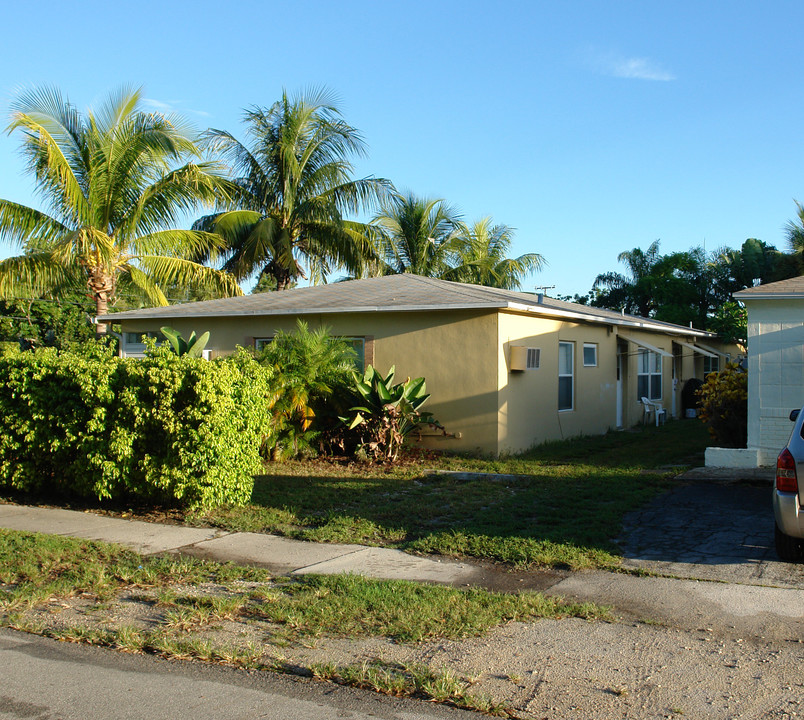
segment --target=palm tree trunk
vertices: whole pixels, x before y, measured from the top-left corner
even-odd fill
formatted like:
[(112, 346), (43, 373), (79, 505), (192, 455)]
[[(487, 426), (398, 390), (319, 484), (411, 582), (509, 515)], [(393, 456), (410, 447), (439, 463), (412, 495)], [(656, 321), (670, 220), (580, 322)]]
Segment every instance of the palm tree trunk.
[[(88, 275), (87, 284), (96, 304), (96, 317), (107, 314), (109, 301), (113, 294), (115, 289), (115, 277), (109, 273), (103, 268), (100, 267), (88, 268)], [(102, 338), (106, 336), (108, 328), (106, 323), (96, 323), (96, 338)]]

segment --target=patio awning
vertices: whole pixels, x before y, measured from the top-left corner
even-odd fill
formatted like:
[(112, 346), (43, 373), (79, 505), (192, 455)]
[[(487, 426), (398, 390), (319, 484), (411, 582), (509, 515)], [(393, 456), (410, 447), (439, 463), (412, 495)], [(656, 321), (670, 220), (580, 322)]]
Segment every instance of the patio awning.
[(648, 343), (642, 340), (638, 340), (629, 335), (619, 333), (618, 337), (619, 337), (642, 348), (665, 357), (672, 358), (673, 354)]
[(697, 353), (706, 357), (715, 358), (719, 356), (714, 352), (697, 345), (689, 343), (679, 340), (674, 340), (674, 342), (686, 348), (691, 350), (695, 353)]
[(695, 346), (705, 351), (714, 355), (722, 357), (726, 359), (730, 359), (731, 355), (706, 345), (699, 344), (700, 345)]

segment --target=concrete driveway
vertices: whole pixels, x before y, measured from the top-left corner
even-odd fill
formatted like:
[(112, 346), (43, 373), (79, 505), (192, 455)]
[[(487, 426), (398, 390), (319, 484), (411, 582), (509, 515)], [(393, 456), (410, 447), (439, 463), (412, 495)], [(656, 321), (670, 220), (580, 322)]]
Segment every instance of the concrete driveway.
[(742, 472), (697, 468), (679, 478), (681, 485), (644, 508), (626, 517), (623, 533), (618, 541), (624, 552), (624, 567), (646, 569), (666, 576), (788, 588), (804, 589), (804, 563), (795, 564), (780, 562), (774, 550), (774, 524), (771, 496), (773, 471)]

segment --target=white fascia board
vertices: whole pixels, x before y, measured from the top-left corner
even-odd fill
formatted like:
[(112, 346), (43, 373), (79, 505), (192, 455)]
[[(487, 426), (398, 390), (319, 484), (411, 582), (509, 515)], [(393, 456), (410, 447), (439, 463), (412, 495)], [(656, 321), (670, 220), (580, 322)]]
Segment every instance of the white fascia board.
[(627, 328), (651, 330), (675, 335), (694, 336), (708, 338), (713, 338), (717, 335), (710, 332), (681, 327), (677, 329), (653, 323), (648, 320), (636, 320), (625, 317), (618, 319), (575, 312), (538, 305), (534, 306), (515, 303), (508, 303), (508, 309), (559, 318), (577, 319), (588, 322), (619, 326)]

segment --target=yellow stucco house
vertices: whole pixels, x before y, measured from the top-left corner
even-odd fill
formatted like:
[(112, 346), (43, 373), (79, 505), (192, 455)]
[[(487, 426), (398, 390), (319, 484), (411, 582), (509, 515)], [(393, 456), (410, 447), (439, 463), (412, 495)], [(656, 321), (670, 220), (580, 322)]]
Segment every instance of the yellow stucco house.
[(300, 317), (312, 328), (325, 325), (334, 334), (352, 339), (364, 362), (384, 371), (395, 364), (398, 378), (425, 376), (431, 397), (427, 407), (451, 434), (447, 437), (435, 436), (423, 439), (426, 444), (443, 450), (494, 454), (521, 451), (543, 441), (604, 432), (641, 423), (644, 415), (643, 396), (661, 404), (670, 417), (682, 415), (681, 390), (688, 378), (701, 378), (736, 352), (708, 332), (534, 295), (403, 274), (231, 298), (123, 312), (98, 318), (100, 322), (122, 324), (121, 353), (135, 356), (143, 352), (142, 335), (168, 325), (188, 336), (191, 331), (212, 333), (208, 346), (210, 357), (231, 352), (237, 345), (259, 347), (279, 330), (292, 331)]

